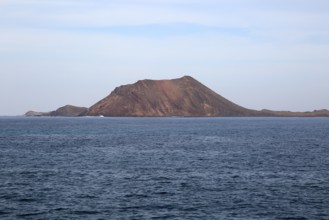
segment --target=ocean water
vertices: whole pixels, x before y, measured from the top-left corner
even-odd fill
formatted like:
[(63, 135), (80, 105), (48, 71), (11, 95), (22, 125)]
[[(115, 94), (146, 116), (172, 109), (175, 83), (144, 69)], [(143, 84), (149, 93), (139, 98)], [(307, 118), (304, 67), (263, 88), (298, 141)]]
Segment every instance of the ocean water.
[(329, 118), (45, 118), (1, 117), (0, 122), (0, 219), (241, 219), (329, 219)]

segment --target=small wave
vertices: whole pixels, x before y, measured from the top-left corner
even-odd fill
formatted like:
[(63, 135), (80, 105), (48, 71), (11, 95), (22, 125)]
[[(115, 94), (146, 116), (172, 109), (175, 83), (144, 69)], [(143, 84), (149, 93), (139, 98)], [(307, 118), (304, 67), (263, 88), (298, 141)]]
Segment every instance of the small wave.
[(0, 210), (0, 215), (6, 215), (10, 213), (7, 211)]
[(26, 217), (40, 215), (45, 214), (45, 212), (30, 212), (32, 213), (28, 213), (18, 214), (17, 217)]
[(149, 196), (145, 194), (128, 194), (123, 197), (130, 198), (146, 198)]
[(212, 136), (203, 136), (205, 137), (201, 137), (199, 138), (203, 141), (201, 142), (208, 143), (219, 143), (232, 142), (232, 139), (228, 138), (228, 137)]
[(38, 200), (31, 198), (20, 198), (22, 199), (18, 199), (17, 201), (22, 202), (34, 202)]
[(78, 210), (73, 212), (75, 213), (73, 214), (82, 215), (88, 215), (99, 214), (99, 212), (98, 211), (86, 210)]
[(162, 192), (157, 192), (154, 194), (161, 195), (165, 195), (169, 194), (169, 193), (165, 191), (160, 191)]

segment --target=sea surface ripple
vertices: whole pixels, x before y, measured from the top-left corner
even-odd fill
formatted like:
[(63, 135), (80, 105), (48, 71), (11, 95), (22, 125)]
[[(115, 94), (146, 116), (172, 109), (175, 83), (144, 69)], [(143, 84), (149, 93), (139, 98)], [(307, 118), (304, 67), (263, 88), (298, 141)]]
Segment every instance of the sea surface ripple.
[(329, 118), (82, 118), (44, 118), (0, 117), (0, 219), (191, 219), (329, 219)]

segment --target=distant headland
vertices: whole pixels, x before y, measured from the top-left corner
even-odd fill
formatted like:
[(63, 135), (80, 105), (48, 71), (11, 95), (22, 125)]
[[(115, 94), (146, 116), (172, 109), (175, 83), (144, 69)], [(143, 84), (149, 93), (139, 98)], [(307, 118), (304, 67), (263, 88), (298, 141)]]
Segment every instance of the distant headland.
[(315, 110), (311, 112), (301, 112), (279, 111), (263, 110), (259, 111), (245, 108), (230, 101), (213, 91), (190, 76), (185, 76), (181, 78), (169, 80), (141, 80), (133, 84), (125, 85), (116, 88), (106, 97), (90, 107), (90, 108), (67, 105), (50, 112), (42, 112), (28, 111), (24, 116), (68, 116), (72, 117), (79, 116), (98, 116), (121, 117), (172, 117), (176, 116), (181, 117), (329, 117), (329, 111), (325, 109), (321, 110)]
[(71, 105), (68, 105), (61, 107), (54, 111), (49, 112), (45, 112), (29, 111), (25, 113), (25, 116), (67, 116), (71, 117), (76, 116), (81, 116), (85, 115), (88, 110), (88, 108), (84, 107), (79, 107)]

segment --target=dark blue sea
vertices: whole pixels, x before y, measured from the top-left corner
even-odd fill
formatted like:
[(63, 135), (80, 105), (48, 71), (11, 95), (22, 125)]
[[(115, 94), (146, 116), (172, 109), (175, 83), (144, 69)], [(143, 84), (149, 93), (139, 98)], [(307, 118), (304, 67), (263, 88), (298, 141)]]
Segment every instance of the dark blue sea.
[(3, 117), (0, 120), (0, 219), (176, 219), (329, 219), (329, 118), (84, 118), (49, 118)]

